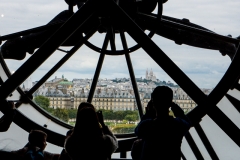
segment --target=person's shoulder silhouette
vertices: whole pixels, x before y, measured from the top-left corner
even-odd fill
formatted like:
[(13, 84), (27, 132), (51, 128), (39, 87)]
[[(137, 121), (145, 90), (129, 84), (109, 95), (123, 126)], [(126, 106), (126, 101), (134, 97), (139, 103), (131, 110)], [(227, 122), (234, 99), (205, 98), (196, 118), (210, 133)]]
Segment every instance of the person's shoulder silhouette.
[[(142, 160), (153, 159), (151, 160), (160, 159), (167, 156), (170, 160), (179, 160), (181, 157), (181, 150), (180, 150), (182, 139), (184, 135), (189, 129), (191, 125), (190, 121), (185, 115), (182, 109), (176, 104), (172, 102), (173, 97), (173, 93), (172, 89), (166, 86), (159, 86), (154, 89), (151, 95), (151, 99), (153, 107), (148, 106), (146, 109), (146, 114), (143, 116), (141, 121), (138, 125), (135, 130), (135, 134), (140, 138), (141, 138), (143, 142), (142, 151), (140, 158)], [(169, 116), (170, 107), (176, 117)]]
[(93, 105), (89, 103), (85, 102), (79, 105), (76, 119), (76, 123), (72, 133), (66, 140), (65, 147), (66, 151), (70, 157), (74, 160), (81, 159), (95, 159), (104, 160), (111, 159), (111, 155), (117, 148), (117, 140), (113, 134), (111, 132), (105, 125), (103, 120), (103, 116), (101, 112), (96, 113)]

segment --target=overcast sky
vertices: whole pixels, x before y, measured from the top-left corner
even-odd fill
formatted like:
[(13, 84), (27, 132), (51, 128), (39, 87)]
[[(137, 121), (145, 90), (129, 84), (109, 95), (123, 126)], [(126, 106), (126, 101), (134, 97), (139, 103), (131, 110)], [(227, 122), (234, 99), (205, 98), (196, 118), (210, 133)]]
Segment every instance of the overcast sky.
[[(169, 0), (164, 6), (163, 14), (169, 16), (177, 18), (187, 18), (194, 23), (202, 26), (222, 35), (226, 35), (230, 34), (234, 37), (240, 36), (240, 9), (240, 0), (233, 0), (229, 1), (223, 0)], [(223, 56), (217, 51), (206, 50), (184, 45), (177, 45), (172, 41), (163, 38), (156, 35), (153, 38), (154, 42), (194, 81), (200, 88), (214, 88), (222, 77), (231, 62), (229, 56)], [(67, 8), (67, 6), (63, 0), (1, 0), (0, 9), (0, 35), (4, 35), (23, 30), (43, 25), (47, 23), (56, 15)], [(95, 71), (97, 62), (99, 57), (99, 53), (97, 53), (84, 46), (57, 72), (50, 78), (59, 77), (63, 75), (70, 80), (74, 78), (92, 78)], [(132, 61), (136, 77), (145, 77), (146, 68), (152, 69), (158, 79), (168, 81), (173, 81), (142, 49), (130, 54)], [(124, 56), (106, 56), (100, 76), (102, 78), (118, 78), (129, 77), (126, 61)], [(57, 51), (30, 77), (34, 81), (38, 80), (65, 54)], [(11, 71), (15, 71), (30, 56), (28, 55), (23, 61), (9, 60), (6, 61)], [(89, 40), (98, 46), (102, 46), (104, 36), (98, 33)], [(130, 46), (136, 43), (128, 37), (128, 45)], [(120, 41), (117, 35), (116, 42), (119, 45)], [(116, 46), (121, 50), (121, 45)], [(71, 48), (63, 48), (68, 50)]]

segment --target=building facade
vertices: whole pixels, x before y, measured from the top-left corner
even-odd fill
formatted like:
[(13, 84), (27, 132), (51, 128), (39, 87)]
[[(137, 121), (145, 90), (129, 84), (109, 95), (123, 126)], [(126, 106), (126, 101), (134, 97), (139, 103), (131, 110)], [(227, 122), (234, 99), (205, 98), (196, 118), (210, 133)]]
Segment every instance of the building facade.
[[(50, 107), (53, 108), (77, 109), (81, 102), (86, 102), (89, 94), (92, 80), (90, 79), (75, 79), (72, 81), (67, 81), (64, 77), (60, 78), (56, 78), (53, 80), (48, 82), (40, 88), (34, 94), (34, 96), (41, 95), (49, 98), (50, 102)], [(122, 110), (122, 111), (131, 110), (136, 110), (138, 109), (135, 98), (134, 92), (130, 81), (126, 79), (122, 79), (116, 80), (121, 82), (115, 82), (112, 80), (100, 79), (96, 87), (92, 102), (96, 109), (101, 109), (117, 111)], [(173, 101), (179, 105), (185, 112), (189, 112), (198, 105), (179, 87), (170, 87), (173, 91)], [(142, 106), (144, 110), (150, 100), (152, 91), (157, 85), (151, 81), (147, 83), (143, 82), (138, 82), (139, 94)], [(146, 77), (154, 80), (154, 75), (151, 69), (150, 73), (146, 72)], [(206, 94), (210, 93), (211, 90), (205, 89), (201, 90)]]
[[(123, 110), (121, 111), (132, 110), (136, 110), (138, 109), (136, 103), (135, 97), (131, 94), (125, 91), (126, 92), (119, 92), (115, 94), (108, 94), (105, 92), (100, 92), (98, 88), (93, 98), (92, 103), (98, 111), (98, 109), (112, 110), (115, 111)], [(88, 94), (81, 90), (81, 94), (74, 97), (67, 95), (69, 96), (48, 96), (48, 97), (50, 101), (50, 107), (55, 108), (77, 109), (80, 103), (82, 102), (86, 102), (87, 100)], [(172, 88), (174, 93), (173, 98), (173, 102), (174, 102), (180, 106), (184, 111), (184, 112), (188, 112), (195, 108), (197, 104), (180, 88)], [(143, 109), (144, 110), (151, 98), (151, 94), (150, 92), (148, 93), (140, 93), (140, 96)]]
[(157, 79), (155, 75), (152, 70), (152, 68), (148, 73), (148, 69), (147, 68), (145, 78), (146, 80), (157, 81)]

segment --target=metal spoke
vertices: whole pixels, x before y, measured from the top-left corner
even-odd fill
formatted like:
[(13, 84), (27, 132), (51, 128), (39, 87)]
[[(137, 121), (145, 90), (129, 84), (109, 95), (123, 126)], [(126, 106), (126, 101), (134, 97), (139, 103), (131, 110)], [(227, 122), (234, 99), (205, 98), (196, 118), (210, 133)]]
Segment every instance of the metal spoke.
[(204, 160), (204, 159), (201, 153), (194, 140), (189, 132), (188, 131), (185, 135), (186, 141), (188, 142), (189, 146), (193, 152), (195, 156), (197, 159), (198, 160)]
[(68, 11), (69, 9), (69, 14), (72, 15), (74, 14), (73, 8), (74, 6), (73, 5), (73, 1), (68, 1), (68, 6), (69, 4)]
[(174, 27), (185, 30), (192, 32), (196, 34), (202, 35), (211, 38), (216, 38), (216, 39), (231, 43), (238, 44), (239, 44), (239, 40), (237, 39), (226, 36), (223, 36), (210, 31), (198, 28), (193, 27), (188, 25), (175, 22), (169, 19), (168, 20), (166, 16), (162, 16), (162, 17), (161, 21), (157, 21), (157, 16), (152, 14), (153, 15), (147, 15), (143, 13), (138, 13), (138, 16), (145, 19), (148, 23), (149, 26), (154, 27), (159, 26), (157, 27), (158, 29), (161, 25), (162, 24), (170, 27)]
[[(88, 97), (87, 102), (91, 103), (93, 98), (96, 87), (98, 80), (101, 70), (103, 62), (105, 57), (105, 53), (103, 52), (101, 52), (98, 63), (96, 69), (93, 79), (91, 86), (91, 87)], [(108, 34), (106, 34), (102, 48), (102, 50), (105, 50), (107, 48), (109, 41), (109, 32), (106, 33)]]
[(209, 154), (211, 158), (215, 160), (219, 160), (219, 159), (216, 153), (207, 137), (205, 133), (200, 124), (198, 124), (194, 126), (196, 131), (205, 147)]
[(234, 88), (238, 90), (239, 92), (240, 90), (240, 84), (238, 83), (234, 85)]
[(182, 160), (187, 160), (183, 153), (181, 151), (181, 156)]
[(212, 109), (208, 110), (208, 115), (223, 131), (237, 144), (240, 148), (240, 141), (239, 137), (240, 133), (240, 129), (223, 113), (218, 107), (213, 107)]
[(114, 30), (113, 27), (111, 27), (109, 33), (110, 42), (111, 48), (112, 51), (116, 51), (115, 38)]
[(0, 95), (1, 99), (6, 99), (8, 95), (12, 93), (18, 86), (23, 83), (25, 79), (31, 75), (52, 53), (73, 34), (76, 30), (81, 29), (82, 29), (85, 23), (93, 14), (97, 9), (98, 8), (95, 1), (94, 0), (90, 0), (86, 2), (84, 6), (80, 9), (55, 33), (29, 58), (14, 74), (5, 81), (3, 85), (0, 86)]
[[(129, 54), (130, 53), (126, 52), (125, 55), (127, 63), (130, 76), (134, 92), (136, 101), (137, 103), (137, 105), (139, 112), (140, 117), (144, 116), (143, 115), (143, 110), (140, 97), (139, 94), (139, 93), (135, 77), (134, 71), (132, 65), (131, 59)], [(120, 31), (120, 34), (123, 47), (124, 50), (128, 50), (128, 48), (124, 32), (122, 31)]]
[(60, 48), (57, 49), (57, 50), (65, 53), (69, 53), (69, 51), (64, 50)]
[(68, 54), (65, 55), (52, 69), (37, 82), (37, 84), (36, 84), (29, 90), (27, 94), (29, 95), (34, 93), (47, 79), (63, 65), (77, 50), (83, 45), (85, 41), (91, 37), (97, 30), (98, 26), (96, 27), (95, 27), (84, 37), (79, 41), (77, 43), (69, 52), (68, 50)]
[(52, 29), (57, 29), (63, 25), (65, 21), (64, 22), (60, 22), (55, 24), (51, 24), (45, 25), (30, 29), (14, 33), (2, 36), (0, 36), (0, 41), (4, 41), (10, 39), (16, 38), (20, 36), (29, 35), (27, 34), (34, 33), (44, 31)]
[(228, 94), (225, 95), (226, 97), (231, 103), (240, 114), (240, 101), (237, 99)]

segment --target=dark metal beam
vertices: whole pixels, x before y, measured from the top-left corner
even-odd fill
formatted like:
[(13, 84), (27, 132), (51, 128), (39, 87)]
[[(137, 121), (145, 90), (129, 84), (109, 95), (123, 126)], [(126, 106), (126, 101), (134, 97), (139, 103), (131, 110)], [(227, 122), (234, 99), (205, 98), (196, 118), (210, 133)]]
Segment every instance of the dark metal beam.
[[(128, 52), (126, 52), (125, 55), (127, 63), (130, 76), (134, 92), (137, 104), (137, 106), (139, 111), (140, 119), (143, 115), (143, 110), (140, 97), (139, 94), (137, 83), (136, 81), (134, 72), (130, 56)], [(124, 50), (128, 50), (127, 42), (125, 36), (124, 32), (122, 31), (120, 31), (120, 35), (123, 47)]]
[(238, 83), (234, 85), (234, 88), (238, 90), (239, 92), (240, 90), (240, 84)]
[[(200, 105), (199, 106), (193, 109), (188, 115), (191, 119), (195, 119), (199, 117), (199, 118), (204, 116), (207, 111), (212, 110), (216, 104), (220, 101), (230, 88), (232, 88), (232, 84), (236, 82), (239, 79), (240, 73), (236, 68), (239, 68), (240, 56), (240, 51), (239, 46), (233, 58), (232, 62), (229, 67), (225, 73), (223, 77), (217, 85), (209, 95), (207, 96), (204, 94), (205, 97), (207, 97), (207, 100), (205, 100), (204, 104), (199, 104), (194, 98), (193, 100)], [(224, 121), (221, 122), (224, 123)], [(204, 110), (202, 109), (205, 108)]]
[[(240, 133), (240, 129), (222, 112), (217, 106), (215, 106), (209, 102), (208, 101), (205, 105), (206, 111), (208, 116), (224, 131), (240, 148), (240, 141), (239, 137)], [(198, 111), (200, 111), (200, 114), (200, 115), (205, 113), (201, 113), (204, 110), (198, 110), (199, 109), (198, 106), (194, 112), (193, 111), (190, 117), (192, 117), (196, 115), (195, 113), (199, 114), (198, 113)], [(208, 98), (209, 100), (209, 97)]]
[(31, 75), (52, 53), (63, 43), (78, 29), (81, 29), (84, 25), (84, 24), (92, 15), (98, 8), (99, 7), (98, 3), (100, 3), (99, 1), (95, 0), (89, 0), (80, 8), (62, 27), (57, 30), (55, 34), (50, 37), (27, 61), (10, 77), (5, 81), (3, 85), (0, 86), (0, 98), (2, 99), (6, 99), (8, 95), (12, 93), (19, 85), (23, 83), (25, 79)]
[(0, 36), (0, 41), (4, 41), (10, 39), (16, 38), (20, 36), (29, 35), (27, 34), (39, 32), (52, 29), (57, 29), (63, 25), (64, 23), (65, 22), (61, 22), (54, 24), (50, 24), (41, 26), (34, 28), (18, 32), (2, 36)]
[(109, 31), (110, 34), (109, 35), (110, 42), (111, 50), (115, 52), (116, 50), (115, 39), (115, 35), (113, 27), (111, 27)]
[(223, 77), (214, 89), (208, 96), (208, 99), (210, 99), (212, 104), (216, 105), (223, 97), (228, 91), (236, 81), (238, 81), (240, 75), (240, 71), (236, 68), (239, 68), (240, 66), (239, 61), (240, 63), (240, 49), (239, 46), (236, 52), (234, 57), (233, 58), (232, 62), (225, 73)]
[(34, 122), (28, 118), (20, 112), (17, 109), (14, 119), (14, 123), (19, 126), (26, 131), (29, 132), (33, 129), (38, 129), (43, 131), (48, 134), (47, 141), (58, 146), (64, 146), (65, 136), (63, 135), (50, 130)]
[(194, 126), (196, 131), (204, 145), (210, 156), (213, 160), (219, 160), (219, 159), (211, 144), (206, 135), (200, 124), (198, 124)]
[(194, 154), (197, 159), (198, 160), (204, 160), (204, 159), (201, 153), (193, 139), (190, 133), (189, 132), (185, 134), (185, 137), (188, 143)]
[[(208, 100), (211, 100), (211, 102), (214, 106), (220, 101), (223, 96), (228, 90), (228, 89), (232, 87), (231, 85), (234, 83), (234, 80), (237, 80), (239, 75), (239, 71), (235, 69), (240, 67), (238, 62), (240, 61), (239, 53), (239, 49), (238, 49), (229, 68), (226, 72), (224, 76), (219, 83), (215, 88), (212, 93), (210, 93)], [(219, 37), (226, 38), (225, 40), (234, 40), (234, 43), (239, 43), (239, 40), (228, 37), (218, 35), (214, 33), (217, 37), (215, 38)], [(199, 113), (199, 107), (197, 107), (197, 112), (194, 113), (194, 116), (199, 115), (199, 117), (203, 117), (205, 113), (201, 111)], [(196, 103), (200, 104), (198, 100), (193, 98), (193, 99)], [(193, 115), (191, 111), (188, 115), (189, 116)], [(193, 31), (197, 31), (197, 29), (193, 28), (192, 29)], [(183, 27), (189, 28), (188, 26), (184, 26), (183, 24)], [(193, 96), (189, 94), (190, 98), (191, 97)], [(178, 24), (176, 24), (179, 26), (182, 26)], [(206, 34), (211, 34), (207, 32)], [(186, 89), (182, 87), (184, 90)], [(194, 108), (193, 113), (195, 110)], [(201, 33), (200, 30), (199, 33)], [(201, 31), (204, 32), (206, 31)], [(180, 74), (179, 76), (181, 77)], [(200, 115), (201, 114), (203, 115)]]
[(47, 79), (63, 65), (77, 50), (83, 45), (85, 41), (89, 39), (97, 30), (98, 26), (96, 27), (94, 27), (86, 36), (79, 40), (79, 42), (77, 42), (75, 46), (57, 63), (52, 69), (37, 82), (37, 84), (36, 84), (28, 91), (27, 95), (33, 94)]
[[(91, 86), (91, 87), (88, 97), (87, 102), (91, 103), (93, 98), (94, 94), (97, 84), (98, 80), (101, 70), (103, 62), (105, 57), (105, 53), (102, 52), (100, 55), (98, 63), (96, 69), (93, 79)], [(109, 32), (107, 32), (105, 38), (102, 48), (103, 49), (105, 50), (107, 48), (109, 41)]]
[(216, 39), (231, 43), (238, 44), (239, 44), (240, 40), (226, 36), (224, 36), (217, 34), (216, 33), (205, 30), (191, 26), (185, 23), (186, 24), (180, 24), (182, 23), (175, 22), (170, 19), (167, 19), (166, 16), (162, 16), (162, 17), (161, 21), (156, 21), (156, 15), (147, 15), (143, 13), (138, 13), (139, 17), (143, 18), (148, 21), (150, 21), (157, 26), (162, 24), (167, 25), (170, 27), (174, 27), (188, 31), (205, 36), (211, 38), (216, 38)]
[(187, 160), (183, 153), (181, 151), (181, 156), (182, 160)]
[(56, 50), (66, 53), (70, 52), (59, 48)]
[(236, 109), (240, 114), (240, 101), (237, 99), (228, 94), (225, 95), (226, 97)]
[(208, 111), (208, 115), (223, 131), (237, 144), (240, 148), (240, 140), (239, 136), (240, 134), (240, 130), (226, 115), (217, 107), (213, 107), (212, 109)]

